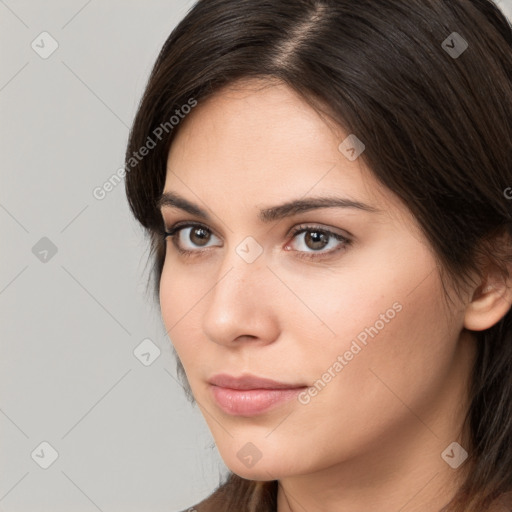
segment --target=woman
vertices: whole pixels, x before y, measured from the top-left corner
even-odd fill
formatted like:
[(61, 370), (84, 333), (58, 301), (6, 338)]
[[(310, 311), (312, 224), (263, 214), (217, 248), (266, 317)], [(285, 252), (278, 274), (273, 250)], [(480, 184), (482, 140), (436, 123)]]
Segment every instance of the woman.
[(167, 332), (177, 354), (179, 373), (189, 398), (198, 404), (230, 473), (228, 480), (192, 510), (202, 511), (471, 512), (512, 510), (512, 313), (511, 252), (512, 215), (512, 29), (502, 13), (489, 0), (200, 0), (170, 35), (157, 59), (133, 124), (126, 153), (126, 189), (131, 210), (150, 236), (156, 292)]

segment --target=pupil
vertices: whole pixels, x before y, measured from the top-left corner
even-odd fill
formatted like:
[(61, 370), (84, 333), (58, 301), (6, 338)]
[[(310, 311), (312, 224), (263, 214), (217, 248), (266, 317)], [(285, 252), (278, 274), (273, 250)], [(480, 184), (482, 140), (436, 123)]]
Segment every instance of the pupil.
[[(208, 231), (203, 228), (195, 228), (191, 233), (191, 237), (190, 237), (194, 244), (199, 245), (204, 245), (208, 240)], [(197, 238), (197, 240), (193, 240), (192, 238)], [(195, 236), (199, 233), (200, 233), (197, 237)]]
[[(328, 237), (325, 233), (321, 232), (306, 232), (306, 244), (312, 249), (321, 249), (327, 245), (328, 241)], [(313, 246), (310, 246), (308, 242), (312, 242)]]

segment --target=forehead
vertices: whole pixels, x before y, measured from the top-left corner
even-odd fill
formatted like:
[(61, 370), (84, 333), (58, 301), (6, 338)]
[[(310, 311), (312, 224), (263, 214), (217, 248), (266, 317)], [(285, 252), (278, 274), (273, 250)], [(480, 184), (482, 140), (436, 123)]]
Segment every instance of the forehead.
[(281, 83), (252, 80), (234, 83), (198, 104), (182, 123), (169, 151), (165, 189), (176, 191), (189, 198), (196, 196), (209, 198), (210, 203), (217, 199), (224, 200), (274, 204), (287, 198), (338, 194), (373, 205), (377, 208), (390, 210), (403, 207), (393, 195), (378, 182), (360, 158), (351, 161), (340, 151), (339, 146), (349, 135), (331, 120), (319, 113), (291, 88)]

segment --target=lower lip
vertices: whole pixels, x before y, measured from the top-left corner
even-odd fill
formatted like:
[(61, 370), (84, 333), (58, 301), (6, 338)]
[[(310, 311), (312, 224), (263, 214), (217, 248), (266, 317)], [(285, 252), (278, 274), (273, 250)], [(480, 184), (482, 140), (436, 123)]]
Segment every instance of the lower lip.
[(230, 415), (243, 416), (252, 416), (264, 413), (296, 397), (302, 391), (308, 388), (278, 389), (263, 389), (239, 390), (210, 385), (212, 393), (217, 403), (223, 411)]

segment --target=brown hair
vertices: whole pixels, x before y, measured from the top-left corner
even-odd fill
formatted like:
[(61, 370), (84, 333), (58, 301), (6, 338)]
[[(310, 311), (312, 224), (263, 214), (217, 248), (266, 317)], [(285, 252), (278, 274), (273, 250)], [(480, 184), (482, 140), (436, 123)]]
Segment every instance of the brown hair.
[[(155, 203), (165, 187), (167, 154), (181, 123), (170, 125), (170, 118), (187, 105), (194, 105), (240, 79), (278, 79), (296, 91), (317, 110), (325, 110), (348, 133), (358, 134), (367, 147), (360, 157), (382, 184), (395, 193), (416, 217), (449, 279), (458, 291), (473, 272), (484, 278), (481, 262), (488, 261), (507, 278), (511, 257), (510, 245), (504, 243), (512, 233), (511, 205), (503, 191), (512, 185), (512, 26), (491, 0), (199, 0), (171, 33), (156, 60), (135, 118), (126, 150), (126, 191), (131, 211), (149, 235), (157, 301), (166, 247), (162, 234), (165, 226)], [(473, 332), (479, 346), (470, 391), (470, 406), (465, 420), (470, 432), (471, 470), (446, 511), (482, 512), (495, 499), (512, 489), (512, 318), (511, 310), (497, 323), (486, 331)], [(251, 482), (232, 473), (213, 495), (198, 506), (198, 510), (275, 512), (278, 482)], [(453, 47), (454, 31), (470, 45), (461, 55), (449, 54), (446, 41)], [(180, 360), (177, 366), (189, 398), (193, 401)], [(138, 157), (138, 150), (153, 143), (143, 159)]]

